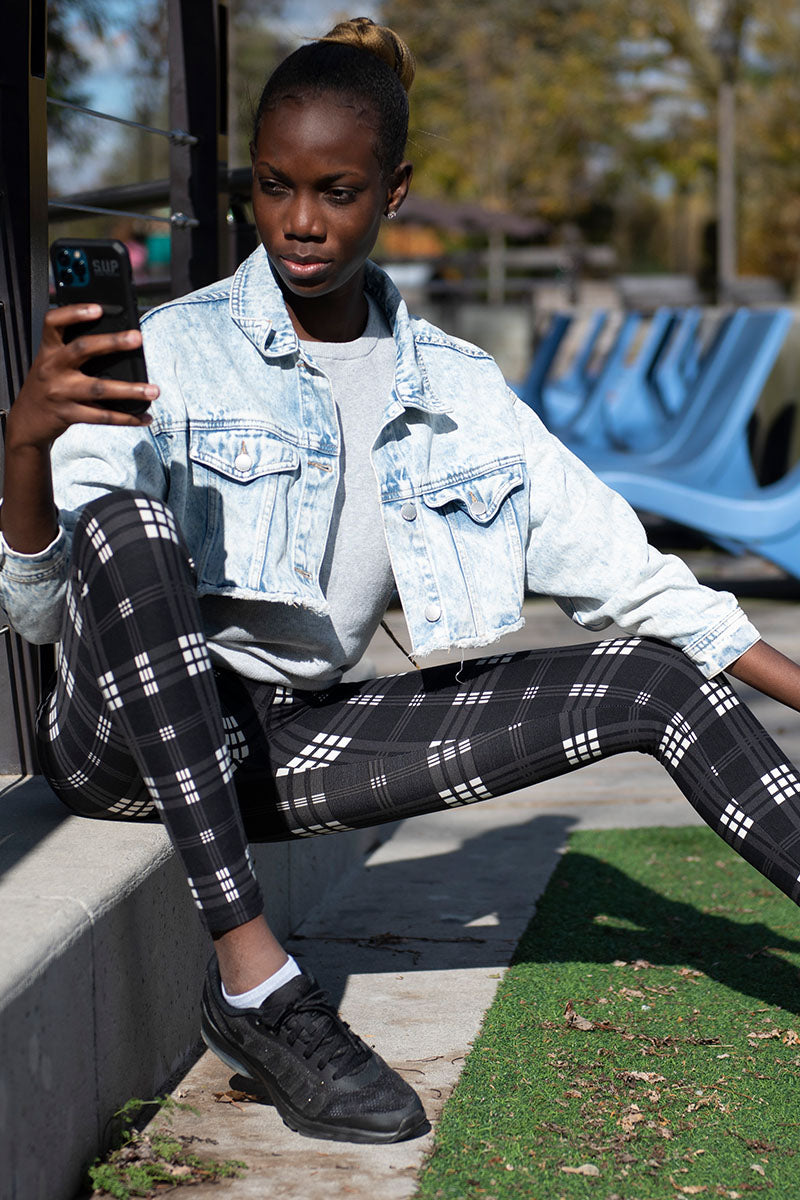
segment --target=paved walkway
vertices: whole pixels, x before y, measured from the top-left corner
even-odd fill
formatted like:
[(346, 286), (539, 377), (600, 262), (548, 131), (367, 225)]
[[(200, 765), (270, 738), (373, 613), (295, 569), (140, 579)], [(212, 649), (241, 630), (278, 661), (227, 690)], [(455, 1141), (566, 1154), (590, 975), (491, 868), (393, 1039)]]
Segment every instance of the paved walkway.
[[(334, 907), (305, 921), (289, 950), (314, 970), (352, 1025), (416, 1086), (434, 1126), (511, 955), (571, 831), (580, 828), (685, 825), (698, 820), (661, 767), (640, 755), (626, 755), (488, 803), (407, 821), (359, 868), (344, 879)], [(204, 1054), (173, 1093), (199, 1110), (199, 1118), (179, 1116), (174, 1128), (215, 1140), (214, 1155), (245, 1160), (250, 1168), (239, 1181), (192, 1188), (192, 1197), (234, 1199), (283, 1197), (310, 1200), (340, 1196), (396, 1200), (413, 1195), (418, 1169), (432, 1145), (432, 1133), (394, 1147), (362, 1147), (300, 1138), (285, 1128), (272, 1107), (249, 1103), (237, 1107), (214, 1096), (243, 1083), (211, 1054)], [(505, 649), (579, 641), (582, 635), (549, 602), (536, 600), (527, 604), (528, 628), (497, 645)], [(800, 657), (800, 617), (795, 599), (744, 602), (765, 637), (791, 656)], [(793, 759), (800, 762), (800, 718), (757, 696), (753, 706)], [(369, 652), (379, 673), (404, 669), (403, 661), (382, 633)]]

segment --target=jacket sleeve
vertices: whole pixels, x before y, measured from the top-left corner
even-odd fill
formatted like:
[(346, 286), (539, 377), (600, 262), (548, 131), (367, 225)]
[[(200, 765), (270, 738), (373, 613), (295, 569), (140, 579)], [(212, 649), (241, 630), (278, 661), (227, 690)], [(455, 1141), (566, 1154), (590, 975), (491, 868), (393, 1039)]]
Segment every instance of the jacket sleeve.
[(604, 484), (554, 436), (548, 432), (530, 408), (515, 396), (513, 409), (522, 439), (529, 477), (529, 521), (525, 561), (527, 590), (552, 596), (578, 625), (601, 630), (613, 622), (627, 633), (656, 637), (681, 648), (708, 678), (719, 673), (759, 639), (758, 632), (740, 608), (733, 594), (701, 586), (684, 562), (674, 555), (664, 555), (649, 545), (643, 527), (627, 502)]
[(162, 500), (166, 493), (166, 475), (149, 429), (82, 425), (73, 425), (54, 443), (52, 462), (55, 501), (58, 509), (59, 531), (51, 545), (36, 554), (28, 555), (13, 551), (0, 536), (0, 606), (9, 625), (30, 642), (41, 644), (60, 640), (73, 531), (82, 507), (92, 499), (115, 489), (135, 488)]

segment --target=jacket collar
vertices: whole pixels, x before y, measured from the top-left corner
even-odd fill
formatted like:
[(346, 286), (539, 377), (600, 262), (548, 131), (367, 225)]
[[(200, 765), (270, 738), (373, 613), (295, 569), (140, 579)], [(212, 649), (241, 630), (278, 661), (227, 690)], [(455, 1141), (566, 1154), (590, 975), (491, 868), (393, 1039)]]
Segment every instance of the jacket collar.
[[(299, 354), (300, 345), (264, 249), (260, 245), (239, 267), (232, 280), (229, 305), (231, 319), (266, 358)], [(436, 397), (418, 356), (408, 309), (398, 290), (386, 272), (369, 260), (366, 264), (365, 286), (368, 292), (382, 310), (393, 333), (396, 349), (395, 394), (400, 404), (432, 412), (447, 412), (449, 407)]]

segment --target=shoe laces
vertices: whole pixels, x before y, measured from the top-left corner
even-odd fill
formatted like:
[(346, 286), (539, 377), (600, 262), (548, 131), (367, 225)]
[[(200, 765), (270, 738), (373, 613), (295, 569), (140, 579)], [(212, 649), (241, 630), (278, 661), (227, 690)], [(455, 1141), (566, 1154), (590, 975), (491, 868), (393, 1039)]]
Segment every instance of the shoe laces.
[(277, 1028), (285, 1033), (287, 1043), (292, 1046), (299, 1041), (303, 1046), (303, 1057), (308, 1060), (316, 1056), (318, 1069), (323, 1069), (329, 1064), (335, 1064), (334, 1080), (352, 1073), (370, 1057), (370, 1050), (339, 1016), (321, 989), (315, 989), (293, 1003), (279, 1018)]

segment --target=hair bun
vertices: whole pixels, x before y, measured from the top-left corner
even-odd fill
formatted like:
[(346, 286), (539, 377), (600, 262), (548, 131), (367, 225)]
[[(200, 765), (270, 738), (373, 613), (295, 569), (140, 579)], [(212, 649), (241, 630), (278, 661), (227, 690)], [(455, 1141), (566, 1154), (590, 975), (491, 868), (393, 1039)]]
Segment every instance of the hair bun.
[(377, 24), (367, 17), (357, 17), (339, 23), (319, 41), (332, 42), (349, 45), (365, 50), (385, 62), (398, 77), (404, 89), (408, 94), (415, 75), (415, 62), (412, 52), (406, 43), (389, 28)]

